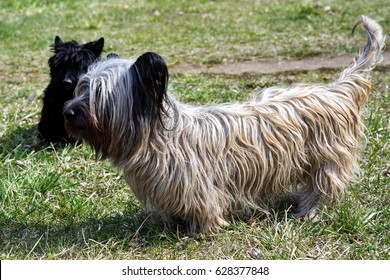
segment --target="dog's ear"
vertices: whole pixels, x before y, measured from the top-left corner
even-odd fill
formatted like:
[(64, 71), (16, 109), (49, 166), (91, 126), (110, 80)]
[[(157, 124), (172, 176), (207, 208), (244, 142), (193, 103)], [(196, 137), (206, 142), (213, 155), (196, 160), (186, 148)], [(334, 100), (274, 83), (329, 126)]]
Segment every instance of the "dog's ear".
[(118, 54), (114, 53), (110, 53), (108, 54), (107, 55), (107, 59), (111, 59), (120, 58)]
[(162, 57), (155, 53), (151, 52), (148, 52), (138, 57), (130, 69), (133, 82), (132, 93), (134, 101), (133, 109), (136, 116), (147, 119), (152, 122), (161, 117), (160, 112), (163, 108), (163, 101), (167, 94), (167, 90), (169, 75), (167, 66)]
[(54, 44), (55, 45), (59, 45), (63, 44), (63, 42), (59, 36), (58, 35), (55, 37)]
[(99, 57), (101, 54), (103, 50), (104, 44), (104, 39), (102, 36), (101, 38), (95, 41), (90, 42), (85, 44), (83, 47), (84, 48), (88, 49), (97, 57)]
[(159, 100), (163, 98), (165, 94), (166, 94), (169, 76), (167, 66), (165, 62), (162, 57), (155, 53), (151, 52), (147, 52), (137, 58), (131, 69), (136, 72), (136, 76), (139, 80), (141, 87), (145, 93), (149, 95), (152, 94), (155, 98)]
[(59, 51), (62, 47), (64, 44), (64, 43), (58, 35), (55, 38), (54, 42), (51, 46), (51, 50), (55, 53), (59, 52)]

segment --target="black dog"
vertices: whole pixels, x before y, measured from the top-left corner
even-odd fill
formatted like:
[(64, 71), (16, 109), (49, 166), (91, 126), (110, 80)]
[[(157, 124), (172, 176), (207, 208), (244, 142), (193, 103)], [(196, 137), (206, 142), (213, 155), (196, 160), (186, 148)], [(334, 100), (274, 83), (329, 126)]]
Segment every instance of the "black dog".
[(55, 142), (73, 141), (66, 132), (64, 126), (63, 107), (65, 102), (73, 98), (73, 94), (79, 77), (86, 72), (89, 66), (99, 58), (103, 50), (104, 44), (104, 38), (84, 44), (80, 44), (75, 41), (70, 41), (64, 42), (56, 35), (54, 44), (52, 46), (53, 56), (49, 58), (48, 62), (50, 69), (51, 80), (44, 92), (43, 105), (40, 121), (38, 125), (38, 129), (41, 135), (46, 141)]

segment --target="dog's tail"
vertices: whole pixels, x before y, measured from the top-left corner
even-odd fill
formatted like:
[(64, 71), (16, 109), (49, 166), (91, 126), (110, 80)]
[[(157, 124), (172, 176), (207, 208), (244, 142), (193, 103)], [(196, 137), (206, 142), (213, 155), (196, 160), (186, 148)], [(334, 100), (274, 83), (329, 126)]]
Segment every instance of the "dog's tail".
[(337, 90), (342, 91), (348, 95), (354, 94), (351, 98), (355, 99), (356, 103), (360, 109), (366, 102), (368, 98), (368, 95), (371, 89), (370, 82), (368, 79), (368, 75), (371, 70), (375, 68), (376, 65), (382, 61), (382, 53), (385, 47), (385, 37), (382, 28), (378, 23), (366, 16), (361, 16), (353, 28), (352, 33), (353, 34), (357, 26), (362, 25), (365, 29), (367, 37), (367, 43), (363, 48), (359, 50), (358, 54), (348, 68), (344, 70), (334, 85)]

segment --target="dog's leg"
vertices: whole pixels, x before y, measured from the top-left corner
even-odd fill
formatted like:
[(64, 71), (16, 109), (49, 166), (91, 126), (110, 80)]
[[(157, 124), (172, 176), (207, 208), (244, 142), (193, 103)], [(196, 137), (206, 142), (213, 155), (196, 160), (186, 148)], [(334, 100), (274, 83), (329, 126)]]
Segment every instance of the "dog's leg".
[(189, 207), (186, 214), (184, 218), (186, 224), (189, 232), (217, 232), (219, 229), (228, 225), (228, 222), (224, 218), (224, 211), (228, 210), (225, 209), (218, 204), (212, 202), (213, 197), (209, 197), (206, 201), (202, 201), (202, 204), (197, 203), (190, 206)]
[(310, 217), (315, 214), (316, 209), (321, 197), (321, 194), (317, 192), (315, 188), (314, 189), (313, 184), (309, 183), (309, 184), (305, 185), (305, 190), (299, 191), (301, 192), (294, 193), (292, 197), (295, 204), (296, 202), (297, 206), (297, 207), (293, 213), (294, 218), (302, 220), (304, 220), (309, 217)]
[(347, 184), (343, 178), (346, 178), (340, 168), (336, 162), (328, 162), (321, 165), (312, 175), (308, 177), (303, 189), (299, 192), (293, 195), (294, 198), (298, 204), (298, 207), (295, 213), (293, 214), (295, 218), (304, 219), (313, 215), (315, 212), (317, 205), (321, 202), (327, 204), (331, 203), (343, 196)]

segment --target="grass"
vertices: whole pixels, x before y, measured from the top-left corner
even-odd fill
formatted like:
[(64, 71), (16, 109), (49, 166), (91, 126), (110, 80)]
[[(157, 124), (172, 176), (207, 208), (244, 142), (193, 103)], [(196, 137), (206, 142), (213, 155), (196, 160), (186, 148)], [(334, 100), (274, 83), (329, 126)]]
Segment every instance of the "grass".
[[(246, 221), (236, 220), (218, 234), (192, 237), (174, 228), (160, 228), (152, 225), (124, 182), (121, 174), (103, 162), (95, 162), (93, 152), (86, 146), (45, 146), (39, 142), (36, 127), (41, 106), (42, 92), (48, 82), (47, 60), (50, 55), (49, 47), (57, 33), (65, 40), (74, 39), (84, 42), (105, 36), (107, 53), (113, 51), (125, 57), (137, 55), (146, 50), (153, 50), (163, 55), (171, 66), (183, 63), (210, 65), (222, 62), (234, 62), (260, 58), (277, 59), (290, 59), (316, 55), (335, 56), (356, 51), (358, 43), (349, 34), (356, 17), (361, 14), (367, 14), (378, 20), (384, 27), (390, 26), (387, 12), (379, 7), (386, 7), (387, 1), (320, 1), (316, 2), (276, 1), (270, 6), (264, 1), (108, 1), (36, 1), (32, 0), (14, 1), (5, 0), (0, 2), (0, 79), (0, 106), (2, 113), (0, 121), (0, 259), (263, 259), (389, 259), (390, 229), (389, 121), (390, 103), (389, 91), (390, 77), (388, 68), (379, 68), (372, 73), (373, 90), (363, 115), (366, 126), (367, 141), (363, 150), (361, 164), (363, 172), (360, 182), (351, 186), (346, 198), (332, 208), (322, 208), (313, 219), (303, 222), (294, 220), (285, 212), (275, 212), (266, 218), (255, 216)], [(231, 76), (218, 74), (195, 74), (177, 73), (171, 77), (170, 89), (186, 102), (201, 104), (242, 100), (266, 87), (277, 85), (289, 85), (299, 82), (324, 83), (334, 80), (339, 70), (260, 75)]]

